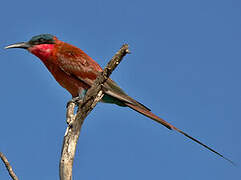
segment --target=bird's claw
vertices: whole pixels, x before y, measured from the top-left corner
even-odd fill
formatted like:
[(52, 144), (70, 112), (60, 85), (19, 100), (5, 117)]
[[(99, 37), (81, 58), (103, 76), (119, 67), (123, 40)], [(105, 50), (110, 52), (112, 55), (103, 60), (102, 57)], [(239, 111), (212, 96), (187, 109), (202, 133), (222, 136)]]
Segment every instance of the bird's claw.
[(79, 97), (75, 97), (73, 98), (69, 101), (67, 103), (66, 108), (68, 108), (69, 107), (70, 103), (74, 103), (77, 107), (82, 101), (83, 100)]

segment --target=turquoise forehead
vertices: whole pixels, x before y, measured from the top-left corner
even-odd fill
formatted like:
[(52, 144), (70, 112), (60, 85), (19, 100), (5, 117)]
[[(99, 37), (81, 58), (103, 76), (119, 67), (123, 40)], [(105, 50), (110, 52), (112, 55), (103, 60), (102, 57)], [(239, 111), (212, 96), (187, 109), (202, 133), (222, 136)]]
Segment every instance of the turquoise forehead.
[(37, 41), (42, 38), (43, 39), (47, 41), (49, 41), (53, 40), (54, 36), (50, 34), (42, 34), (40, 35), (39, 35), (32, 37), (30, 41), (32, 42)]

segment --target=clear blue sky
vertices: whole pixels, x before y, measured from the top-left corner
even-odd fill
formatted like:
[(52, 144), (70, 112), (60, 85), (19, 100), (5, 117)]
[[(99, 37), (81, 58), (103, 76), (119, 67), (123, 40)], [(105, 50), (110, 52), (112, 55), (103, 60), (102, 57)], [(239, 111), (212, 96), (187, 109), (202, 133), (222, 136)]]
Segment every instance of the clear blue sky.
[[(30, 1), (23, 0), (19, 1), (2, 1), (0, 9), (1, 25), (0, 57), (1, 55), (0, 78), (1, 85), (0, 94), (0, 110), (1, 114), (0, 123), (0, 150), (7, 156), (20, 179), (51, 180), (58, 179), (58, 167), (63, 137), (66, 128), (65, 117), (65, 104), (71, 97), (68, 92), (59, 86), (41, 62), (34, 56), (23, 50), (15, 49), (6, 51), (2, 48), (8, 44), (29, 40), (32, 36), (44, 33), (54, 34), (62, 40), (78, 46), (85, 51), (103, 67), (123, 43), (129, 43), (132, 53), (126, 57), (111, 76), (128, 94), (152, 109), (152, 111), (236, 162), (240, 166), (234, 167), (226, 161), (179, 134), (171, 131), (147, 118), (129, 109), (106, 104), (99, 104), (88, 117), (83, 126), (74, 163), (73, 179), (98, 180), (131, 180), (135, 179), (144, 180), (168, 179), (195, 180), (212, 179), (225, 180), (229, 179), (234, 180), (241, 178), (241, 37), (241, 2), (237, 0), (199, 0), (140, 1), (136, 0), (106, 1), (97, 0), (89, 1), (60, 1), (54, 0)], [(4, 166), (0, 161), (0, 179), (10, 179)]]

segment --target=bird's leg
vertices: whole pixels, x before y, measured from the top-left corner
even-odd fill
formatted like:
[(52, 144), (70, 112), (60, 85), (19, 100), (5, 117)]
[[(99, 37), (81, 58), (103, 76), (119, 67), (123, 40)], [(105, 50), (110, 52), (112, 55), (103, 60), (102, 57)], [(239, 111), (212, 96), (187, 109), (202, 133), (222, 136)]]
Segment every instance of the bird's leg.
[(79, 106), (80, 102), (81, 104), (83, 100), (87, 91), (86, 89), (81, 89), (78, 96), (72, 98), (67, 104), (67, 109), (70, 103), (75, 103), (76, 106)]
[(67, 119), (66, 117), (67, 121), (67, 123), (70, 127), (76, 115), (75, 112), (75, 107), (82, 103), (83, 100), (87, 91), (88, 90), (83, 89), (78, 93), (80, 94), (76, 97), (73, 97), (67, 104), (67, 114), (66, 112)]
[[(86, 89), (81, 89), (81, 91), (80, 91), (78, 96), (73, 98), (71, 98), (73, 99), (69, 101), (72, 102), (76, 104), (76, 106), (80, 106), (78, 105), (82, 103), (87, 91)], [(67, 105), (68, 107), (68, 104)]]

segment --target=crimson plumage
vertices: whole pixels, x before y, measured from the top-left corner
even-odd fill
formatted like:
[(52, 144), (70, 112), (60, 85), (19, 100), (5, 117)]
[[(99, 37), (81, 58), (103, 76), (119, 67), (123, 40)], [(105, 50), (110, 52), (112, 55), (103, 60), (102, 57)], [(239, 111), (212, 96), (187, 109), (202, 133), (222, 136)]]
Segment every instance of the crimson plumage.
[[(91, 86), (98, 75), (102, 70), (98, 63), (96, 62), (82, 50), (74, 46), (64, 42), (60, 40), (56, 37), (52, 35), (48, 34), (43, 34), (33, 37), (30, 41), (22, 43), (18, 43), (10, 45), (5, 48), (23, 48), (27, 50), (41, 59), (41, 60), (51, 73), (59, 84), (68, 91), (69, 91), (72, 97), (79, 97), (83, 98), (84, 94)], [(126, 106), (152, 119), (168, 128), (168, 129), (177, 131), (187, 137), (194, 141), (218, 155), (232, 163), (234, 163), (225, 157), (221, 154), (186, 133), (167, 122), (161, 118), (152, 113), (149, 108), (140, 103), (129, 96), (111, 79), (109, 78), (104, 85), (105, 93), (104, 97), (102, 99), (103, 102), (116, 104), (120, 106)]]

